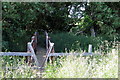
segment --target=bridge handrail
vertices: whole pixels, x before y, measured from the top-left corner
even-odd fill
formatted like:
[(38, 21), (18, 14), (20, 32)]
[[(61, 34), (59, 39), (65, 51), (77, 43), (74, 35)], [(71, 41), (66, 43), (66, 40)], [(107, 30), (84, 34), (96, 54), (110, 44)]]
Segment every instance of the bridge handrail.
[(32, 57), (33, 57), (37, 66), (38, 66), (38, 61), (36, 56), (35, 53), (37, 46), (37, 32), (35, 32), (31, 39), (31, 40), (32, 41), (27, 43), (28, 48), (27, 46), (27, 52), (31, 52), (32, 53)]
[(45, 30), (46, 40), (46, 58), (44, 58), (42, 65), (42, 66), (47, 62), (49, 55), (52, 51), (53, 48), (54, 50), (54, 43), (51, 43), (50, 38), (48, 35), (48, 34)]
[(31, 39), (31, 43), (34, 50), (37, 48), (37, 32), (35, 32)]
[(47, 63), (47, 60), (49, 56), (50, 52), (51, 53), (54, 46), (54, 43), (51, 43), (49, 39), (49, 46), (48, 50), (46, 54), (47, 55), (45, 63), (46, 61)]

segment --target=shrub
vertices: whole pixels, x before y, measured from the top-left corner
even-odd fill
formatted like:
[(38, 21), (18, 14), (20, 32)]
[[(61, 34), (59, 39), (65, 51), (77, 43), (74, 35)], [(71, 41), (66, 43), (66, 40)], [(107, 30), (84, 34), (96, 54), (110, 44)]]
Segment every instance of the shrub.
[(61, 33), (51, 34), (50, 33), (51, 41), (55, 43), (55, 51), (58, 52), (65, 52), (67, 49), (68, 52), (72, 50), (76, 51), (80, 51), (81, 49), (87, 51), (88, 49), (88, 45), (91, 44), (93, 45), (94, 49), (100, 48), (99, 47), (102, 41), (102, 38), (98, 37), (91, 37), (82, 35), (78, 36), (75, 35), (71, 33), (59, 32)]
[(2, 45), (3, 43), (2, 48), (4, 52), (5, 50), (12, 51), (27, 51), (27, 42), (31, 41), (31, 39), (32, 35), (27, 33), (25, 30), (19, 30), (19, 29), (15, 32), (11, 32), (11, 29), (5, 29), (7, 30), (3, 31), (3, 40)]

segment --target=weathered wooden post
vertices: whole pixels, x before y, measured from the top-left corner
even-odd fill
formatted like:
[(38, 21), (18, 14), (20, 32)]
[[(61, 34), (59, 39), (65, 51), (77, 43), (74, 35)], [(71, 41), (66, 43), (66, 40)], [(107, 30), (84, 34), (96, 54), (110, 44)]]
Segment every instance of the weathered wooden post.
[[(50, 54), (54, 51), (53, 50), (54, 43), (51, 43), (49, 39), (49, 44), (50, 48), (48, 53)], [(53, 61), (53, 56), (52, 56), (50, 57), (49, 58), (51, 64)]]
[(92, 53), (92, 46), (93, 45), (89, 44), (88, 51), (88, 53)]
[[(26, 56), (28, 64), (30, 65), (31, 62), (32, 64), (32, 58), (33, 57), (29, 56), (27, 58)], [(29, 41), (27, 44), (27, 49), (28, 55), (30, 51), (31, 53), (29, 46)]]
[[(51, 59), (51, 63), (53, 63), (53, 62), (55, 59), (56, 58), (52, 56), (50, 57)], [(54, 44), (51, 51), (51, 54), (55, 53), (54, 46)]]
[(48, 52), (48, 34), (45, 30), (46, 40), (46, 49)]
[(34, 33), (35, 39), (34, 38), (35, 43), (35, 47), (37, 48), (37, 38), (38, 32), (36, 32)]
[(31, 38), (32, 42), (31, 41), (32, 45), (32, 46), (36, 54), (37, 49), (35, 48), (37, 48), (36, 37), (37, 36), (32, 36), (32, 40)]

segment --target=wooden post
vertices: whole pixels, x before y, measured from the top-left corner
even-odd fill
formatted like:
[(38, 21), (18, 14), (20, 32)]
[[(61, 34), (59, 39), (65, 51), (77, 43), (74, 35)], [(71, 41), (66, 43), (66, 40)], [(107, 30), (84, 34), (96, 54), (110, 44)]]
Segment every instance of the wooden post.
[[(50, 49), (48, 53), (50, 54), (53, 53), (54, 49), (54, 43), (51, 43), (49, 39), (49, 43)], [(50, 58), (49, 56), (50, 63), (54, 62), (52, 61), (53, 59), (52, 55)]]
[[(32, 64), (32, 56), (28, 57), (27, 58), (29, 66), (31, 62)], [(28, 41), (27, 46), (27, 52), (30, 52), (31, 52), (29, 46), (30, 41), (29, 43)], [(29, 54), (30, 53), (28, 53), (28, 54)]]
[[(53, 61), (55, 60), (55, 57), (53, 56), (49, 57), (51, 58), (51, 62), (53, 65)], [(51, 54), (55, 53), (54, 46), (53, 47), (51, 53)]]
[(92, 53), (92, 46), (93, 45), (89, 44), (88, 51), (88, 53)]
[(36, 50), (37, 46), (37, 36), (35, 35), (33, 36), (32, 36), (31, 40), (32, 46), (34, 50), (35, 54), (36, 52), (37, 48)]
[(46, 49), (48, 52), (48, 34), (45, 30), (46, 38)]
[(51, 43), (49, 40), (50, 47), (49, 45), (49, 50), (46, 55), (47, 57), (45, 63), (46, 63), (48, 59), (48, 55), (50, 54), (52, 49), (54, 45), (54, 43)]
[(36, 32), (34, 33), (35, 39), (34, 38), (35, 41), (35, 45), (37, 48), (37, 38), (38, 32)]

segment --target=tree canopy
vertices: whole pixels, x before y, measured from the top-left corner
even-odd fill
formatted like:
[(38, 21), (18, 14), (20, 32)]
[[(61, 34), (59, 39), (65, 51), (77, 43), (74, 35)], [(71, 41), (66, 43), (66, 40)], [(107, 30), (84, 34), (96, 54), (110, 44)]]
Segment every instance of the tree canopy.
[(5, 47), (13, 43), (16, 43), (13, 45), (18, 45), (22, 43), (22, 40), (21, 42), (19, 41), (22, 37), (26, 35), (30, 35), (35, 31), (43, 31), (45, 30), (49, 32), (63, 31), (66, 32), (72, 32), (76, 35), (86, 35), (90, 36), (91, 35), (95, 37), (98, 36), (106, 36), (106, 39), (113, 40), (114, 37), (119, 40), (120, 40), (119, 36), (118, 36), (120, 33), (120, 9), (119, 10), (120, 3), (116, 2), (112, 3), (114, 2), (55, 2), (57, 3), (51, 2), (43, 2), (45, 3), (37, 2), (3, 2), (2, 5), (2, 18), (3, 26), (2, 24), (3, 30), (3, 46), (5, 46)]

